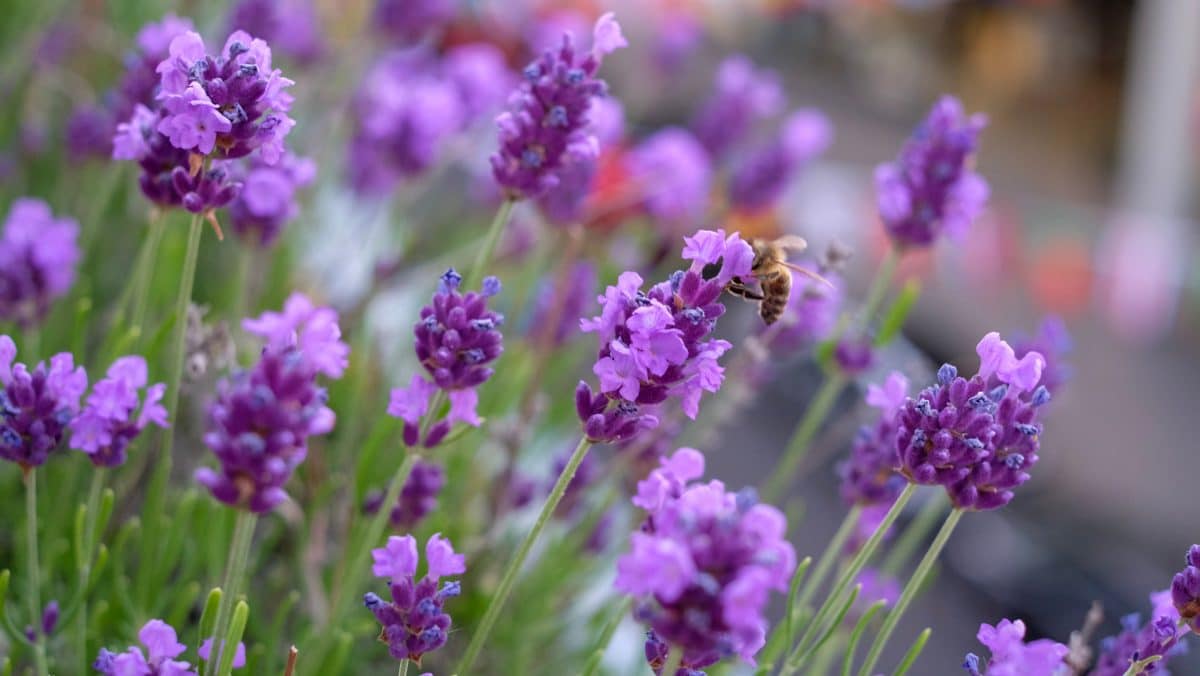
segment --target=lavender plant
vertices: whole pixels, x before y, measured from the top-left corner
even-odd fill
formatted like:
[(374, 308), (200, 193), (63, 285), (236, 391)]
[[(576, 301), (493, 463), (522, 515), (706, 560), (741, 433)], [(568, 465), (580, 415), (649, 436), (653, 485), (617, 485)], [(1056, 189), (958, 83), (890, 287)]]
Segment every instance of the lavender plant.
[[(952, 96), (939, 98), (894, 159), (874, 170), (874, 209), (888, 247), (878, 261), (836, 245), (798, 261), (780, 321), (763, 327), (736, 296), (757, 302), (773, 272), (764, 270), (761, 240), (778, 235), (790, 189), (834, 139), (833, 122), (817, 109), (788, 102), (781, 75), (734, 54), (700, 77), (714, 86), (693, 112), (640, 98), (619, 74), (647, 54), (611, 13), (536, 12), (532, 3), (513, 3), (511, 18), (452, 0), (372, 3), (357, 13), (303, 0), (241, 0), (185, 18), (169, 13), (138, 27), (122, 8), (60, 21), (107, 27), (128, 57), (116, 64), (89, 42), (74, 47), (88, 63), (69, 66), (58, 28), (49, 32), (29, 82), (0, 67), (0, 90), (34, 94), (49, 71), (109, 93), (47, 119), (68, 157), (50, 172), (0, 163), (0, 205), (8, 211), (0, 241), (0, 479), (0, 627), (0, 676), (101, 673), (107, 676), (269, 674), (589, 674), (878, 674), (955, 531), (1024, 497), (1054, 426), (1053, 399), (1071, 390), (1070, 335), (1057, 319), (1010, 343), (990, 329), (978, 343), (975, 373), (945, 363), (932, 375), (896, 363), (894, 351), (918, 290), (893, 278), (901, 258), (966, 236), (988, 200), (988, 184), (974, 166), (986, 123)], [(1200, 631), (1200, 545), (1193, 545), (1168, 589), (1152, 594), (1150, 615), (1126, 615), (1115, 635), (1091, 644), (1099, 620), (1063, 643), (1034, 636), (1022, 617), (982, 625), (961, 669), (976, 676), (1163, 673)], [(804, 361), (819, 380), (784, 421), (793, 431), (760, 484), (730, 491), (716, 459), (742, 456), (764, 392), (787, 360)], [(832, 464), (845, 518), (825, 543), (802, 537), (794, 487), (820, 434), (845, 456)], [(703, 20), (674, 7), (641, 75), (703, 69), (692, 54)], [(925, 629), (890, 673), (950, 673), (919, 654), (938, 635)], [(105, 164), (107, 190), (95, 190), (86, 157), (133, 161), (137, 169)], [(865, 399), (871, 418), (863, 420), (849, 399)], [(206, 222), (219, 238), (200, 247)], [(873, 278), (862, 295), (848, 279)]]

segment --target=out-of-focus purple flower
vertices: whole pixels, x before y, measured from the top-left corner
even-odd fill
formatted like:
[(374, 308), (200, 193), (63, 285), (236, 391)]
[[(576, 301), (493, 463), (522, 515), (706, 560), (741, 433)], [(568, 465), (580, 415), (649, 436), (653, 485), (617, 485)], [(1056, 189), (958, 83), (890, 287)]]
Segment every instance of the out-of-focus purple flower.
[(413, 42), (430, 32), (449, 22), (454, 18), (456, 10), (456, 0), (377, 0), (373, 15), (372, 25), (390, 37), (402, 42)]
[(327, 433), (334, 427), (335, 415), (326, 405), (327, 392), (316, 384), (318, 367), (306, 353), (302, 337), (298, 344), (283, 344), (279, 333), (262, 334), (271, 341), (264, 349), (258, 362), (251, 370), (238, 372), (218, 383), (217, 399), (209, 407), (209, 428), (203, 439), (222, 465), (216, 470), (205, 467), (196, 471), (195, 477), (218, 501), (257, 513), (268, 512), (288, 497), (283, 487), (307, 455), (307, 437)]
[(851, 609), (854, 614), (861, 616), (870, 606), (879, 601), (884, 601), (887, 607), (893, 606), (899, 598), (901, 591), (899, 582), (893, 577), (873, 567), (865, 567), (854, 580), (853, 584), (862, 587)]
[(657, 416), (639, 410), (639, 406), (656, 406), (671, 398), (677, 398), (685, 415), (695, 419), (703, 392), (717, 392), (723, 380), (723, 369), (717, 361), (731, 346), (727, 341), (709, 338), (717, 319), (726, 311), (719, 301), (726, 281), (734, 275), (748, 274), (753, 256), (752, 248), (735, 233), (726, 238), (724, 231), (698, 231), (694, 237), (687, 238), (683, 256), (692, 260), (690, 270), (674, 272), (669, 279), (644, 292), (640, 275), (627, 271), (598, 299), (603, 307), (600, 316), (580, 321), (583, 331), (597, 333), (601, 349), (592, 370), (601, 381), (598, 394), (582, 381), (576, 391), (576, 410), (589, 439), (598, 442), (626, 441), (643, 429), (657, 425)]
[(302, 64), (312, 63), (322, 56), (324, 45), (315, 8), (310, 0), (240, 0), (230, 8), (227, 24), (230, 33), (241, 30), (270, 42), (277, 50)]
[[(439, 495), (445, 484), (445, 476), (441, 467), (433, 463), (416, 461), (389, 516), (389, 521), (393, 527), (400, 529), (412, 529), (426, 516), (436, 508)], [(378, 491), (367, 495), (363, 510), (371, 515), (383, 506), (384, 493)]]
[(661, 641), (683, 648), (683, 664), (698, 669), (735, 654), (750, 662), (765, 642), (766, 621), (763, 615), (770, 591), (785, 591), (795, 564), (795, 551), (784, 538), (786, 519), (778, 509), (758, 503), (752, 490), (729, 493), (720, 481), (689, 484), (687, 477), (695, 478), (704, 460), (693, 449), (681, 449), (649, 477), (634, 504), (655, 506), (640, 530), (632, 534), (631, 550), (618, 560), (617, 589), (639, 599), (634, 616), (647, 623)]
[[(167, 412), (161, 403), (166, 384), (158, 383), (148, 386), (148, 372), (145, 360), (140, 356), (126, 356), (116, 360), (109, 369), (105, 377), (94, 384), (83, 409), (70, 423), (70, 447), (85, 453), (96, 467), (119, 466), (125, 462), (127, 448), (149, 423), (168, 428)], [(139, 391), (144, 388), (144, 394), (139, 398)]]
[(730, 202), (738, 209), (755, 212), (772, 208), (782, 196), (797, 171), (826, 149), (833, 140), (833, 127), (824, 114), (815, 110), (799, 110), (785, 120), (777, 138), (748, 156), (735, 167), (730, 182)]
[(529, 335), (534, 339), (548, 341), (542, 347), (548, 349), (561, 345), (578, 331), (578, 322), (594, 295), (597, 283), (597, 274), (594, 265), (587, 261), (578, 261), (572, 265), (566, 280), (567, 284), (559, 289), (558, 281), (553, 274), (543, 279), (535, 298), (533, 311), (529, 324)]
[(704, 35), (704, 27), (695, 15), (685, 10), (669, 10), (661, 18), (657, 27), (655, 39), (652, 50), (655, 65), (667, 76), (679, 74), (685, 65), (691, 63), (691, 58), (702, 42)]
[(83, 367), (75, 367), (72, 354), (63, 352), (52, 357), (48, 366), (41, 361), (31, 370), (23, 363), (13, 363), (17, 352), (15, 344), (9, 336), (0, 334), (0, 454), (0, 458), (16, 463), (25, 469), (41, 466), (58, 447), (68, 426), (79, 412), (79, 401), (87, 387), (87, 376)]
[(895, 245), (902, 248), (930, 246), (941, 234), (960, 239), (985, 204), (989, 193), (987, 182), (970, 168), (970, 161), (977, 147), (979, 134), (987, 123), (983, 115), (967, 116), (958, 100), (946, 95), (937, 102), (907, 142), (896, 161), (879, 165), (875, 171), (878, 211)]
[[(997, 509), (1012, 500), (1013, 489), (1029, 480), (1028, 470), (1037, 462), (1042, 426), (1037, 420), (1039, 408), (1051, 399), (1047, 388), (1038, 385), (1045, 359), (1034, 351), (1017, 360), (1012, 348), (994, 332), (986, 335), (977, 346), (981, 364), (978, 374), (968, 380), (959, 376), (956, 368), (948, 364), (938, 370), (938, 384), (925, 389), (914, 399), (908, 399), (898, 414), (897, 448), (901, 473), (913, 483), (944, 486), (954, 507), (978, 510)], [(989, 389), (988, 380), (994, 375), (1001, 384)]]
[(874, 362), (874, 350), (870, 340), (864, 337), (846, 337), (838, 341), (833, 352), (834, 359), (842, 373), (852, 376), (858, 375), (869, 369)]
[(465, 122), (470, 121), (501, 106), (517, 80), (508, 67), (503, 53), (496, 46), (486, 43), (471, 43), (452, 48), (445, 53), (441, 65), (444, 76), (456, 89), (460, 98)]
[(120, 653), (114, 653), (102, 647), (93, 665), (94, 670), (106, 676), (190, 676), (196, 674), (189, 663), (175, 659), (186, 651), (187, 647), (178, 641), (176, 630), (162, 620), (154, 619), (146, 623), (138, 633), (139, 642), (147, 649), (144, 653), (140, 647), (133, 646)]
[(525, 80), (511, 97), (511, 110), (497, 117), (500, 149), (490, 158), (494, 178), (511, 199), (534, 198), (557, 185), (559, 169), (570, 163), (594, 158), (598, 153), (598, 142), (588, 131), (588, 116), (592, 98), (606, 95), (606, 84), (595, 76), (605, 55), (627, 45), (612, 14), (601, 15), (594, 26), (591, 52), (579, 55), (570, 34), (564, 35), (560, 49), (546, 51), (523, 71)]
[(1012, 621), (1003, 618), (996, 626), (981, 624), (976, 638), (990, 650), (991, 656), (987, 663), (986, 672), (980, 670), (980, 659), (973, 654), (968, 654), (963, 666), (973, 676), (980, 676), (983, 672), (990, 676), (1066, 676), (1072, 672), (1063, 661), (1070, 651), (1067, 646), (1048, 639), (1040, 639), (1025, 643), (1026, 627), (1021, 620)]
[[(232, 663), (233, 668), (242, 668), (246, 663), (245, 643), (239, 642), (236, 648)], [(197, 650), (197, 653), (201, 660), (209, 661), (212, 652), (213, 642), (213, 638), (208, 638), (203, 641)]]
[(171, 14), (166, 14), (160, 21), (148, 23), (140, 29), (136, 37), (136, 43), (140, 53), (150, 58), (156, 58), (156, 64), (167, 56), (171, 42), (181, 34), (194, 30), (194, 25), (189, 18), (181, 18)]
[(907, 397), (908, 379), (898, 372), (892, 372), (882, 388), (871, 384), (867, 398), (867, 403), (879, 409), (879, 418), (874, 426), (862, 426), (852, 446), (849, 458), (838, 465), (837, 471), (841, 481), (840, 493), (845, 503), (867, 505), (882, 504), (891, 505), (902, 490), (907, 481), (896, 470), (897, 463), (896, 442), (898, 428), (897, 413)]
[(459, 595), (461, 588), (459, 581), (447, 582), (438, 590), (439, 578), (466, 573), (464, 555), (455, 553), (451, 543), (438, 533), (430, 537), (425, 548), (427, 574), (417, 582), (416, 575), (418, 561), (416, 541), (411, 535), (389, 537), (387, 545), (372, 551), (374, 562), (372, 570), (377, 577), (388, 579), (392, 599), (389, 603), (370, 591), (364, 595), (364, 604), (375, 616), (383, 627), (378, 640), (388, 645), (390, 655), (397, 660), (411, 659), (419, 665), (423, 655), (441, 647), (446, 643), (452, 620), (443, 608), (446, 599)]
[(734, 55), (723, 61), (717, 72), (713, 94), (701, 108), (691, 124), (691, 129), (715, 162), (735, 145), (743, 140), (755, 122), (778, 113), (784, 104), (784, 98), (777, 74), (772, 71), (760, 70), (744, 55)]
[(1167, 674), (1167, 660), (1186, 651), (1186, 644), (1180, 641), (1180, 635), (1176, 626), (1177, 618), (1172, 615), (1158, 615), (1143, 625), (1139, 613), (1132, 613), (1121, 618), (1122, 631), (1117, 635), (1104, 638), (1100, 643), (1100, 650), (1090, 676), (1123, 676), (1133, 662), (1156, 656), (1163, 656), (1160, 660), (1154, 662), (1145, 667), (1141, 674), (1158, 674), (1163, 676)]
[(708, 205), (712, 176), (712, 167), (708, 154), (692, 134), (683, 128), (670, 127), (657, 132), (644, 140), (627, 156), (631, 178), (642, 186), (644, 208), (652, 217), (674, 225), (693, 223), (703, 214)]
[(300, 210), (295, 200), (298, 189), (310, 185), (316, 178), (316, 163), (311, 159), (294, 156), (288, 153), (276, 165), (269, 165), (259, 160), (254, 160), (241, 180), (242, 188), (229, 207), (230, 220), (235, 231), (244, 238), (264, 247), (270, 246), (277, 239), (287, 222), (296, 216)]
[[(476, 388), (491, 377), (493, 370), (487, 366), (503, 352), (503, 337), (499, 329), (505, 318), (487, 307), (488, 299), (501, 291), (500, 281), (494, 277), (485, 278), (480, 292), (461, 293), (458, 288), (463, 278), (454, 270), (450, 269), (441, 276), (438, 289), (429, 305), (422, 308), (419, 321), (414, 325), (415, 351), (418, 359), (431, 377), (432, 383), (415, 374), (409, 387), (392, 390), (388, 413), (405, 421), (404, 440), (410, 447), (422, 442), (427, 449), (439, 444), (456, 421), (478, 426), (482, 422), (476, 411), (478, 397)], [(430, 426), (423, 440), (419, 439), (421, 418), (428, 413), (438, 415), (441, 411), (428, 411), (430, 398), (439, 389), (446, 392), (451, 407), (444, 418)]]
[(1196, 633), (1200, 634), (1200, 587), (1200, 545), (1192, 545), (1188, 552), (1184, 569), (1175, 575), (1170, 588), (1172, 601), (1179, 616), (1189, 624)]
[(1047, 360), (1043, 368), (1041, 382), (1051, 394), (1056, 394), (1065, 383), (1071, 379), (1072, 369), (1066, 361), (1066, 355), (1072, 350), (1072, 339), (1061, 317), (1052, 315), (1046, 317), (1042, 322), (1037, 333), (1031, 337), (1022, 337), (1014, 341), (1014, 352), (1017, 357), (1023, 357), (1030, 352), (1038, 352)]
[(265, 340), (268, 348), (280, 351), (295, 347), (296, 355), (292, 357), (302, 359), (315, 371), (332, 378), (340, 378), (348, 364), (350, 348), (342, 339), (336, 309), (316, 305), (303, 293), (295, 292), (285, 301), (282, 313), (268, 311), (253, 319), (244, 319), (242, 325), (244, 330)]
[(531, 53), (537, 54), (558, 48), (564, 35), (569, 34), (574, 39), (587, 34), (591, 27), (591, 21), (583, 12), (573, 9), (552, 9), (528, 23), (526, 29), (522, 31), (525, 44)]
[[(659, 638), (652, 628), (646, 632), (646, 638), (644, 646), (644, 651), (647, 662), (656, 676), (661, 676), (666, 665), (669, 656), (670, 646)], [(710, 656), (704, 656), (705, 664), (690, 663), (686, 656), (673, 676), (706, 676), (706, 673), (698, 668), (709, 664)]]
[[(551, 223), (558, 225), (569, 225), (583, 222), (587, 215), (588, 199), (594, 190), (599, 167), (600, 157), (584, 158), (578, 157), (573, 161), (563, 166), (558, 173), (558, 183), (537, 198), (538, 208)], [(611, 98), (593, 98), (589, 116), (589, 128), (597, 140), (602, 151), (619, 142), (624, 133), (624, 111), (619, 102)]]
[(43, 319), (54, 301), (67, 293), (74, 281), (80, 254), (76, 241), (79, 231), (78, 222), (66, 217), (56, 219), (46, 203), (35, 198), (19, 198), (12, 203), (0, 236), (0, 320), (16, 322), (23, 327), (34, 326)]
[(75, 110), (67, 122), (65, 133), (67, 150), (71, 159), (79, 159), (91, 156), (102, 157), (109, 156), (112, 151), (114, 122), (108, 110), (96, 105), (85, 105)]
[(57, 600), (51, 600), (46, 605), (43, 610), (41, 621), (41, 631), (44, 636), (51, 636), (54, 632), (57, 626), (60, 615), (60, 607)]

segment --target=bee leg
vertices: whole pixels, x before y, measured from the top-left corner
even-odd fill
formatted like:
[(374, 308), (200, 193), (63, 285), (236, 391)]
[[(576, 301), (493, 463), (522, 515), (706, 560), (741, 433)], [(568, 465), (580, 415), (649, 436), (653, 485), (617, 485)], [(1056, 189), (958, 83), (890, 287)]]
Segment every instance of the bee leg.
[(726, 290), (733, 294), (752, 301), (760, 301), (764, 299), (763, 295), (755, 291), (739, 281), (740, 282), (731, 282), (727, 285)]

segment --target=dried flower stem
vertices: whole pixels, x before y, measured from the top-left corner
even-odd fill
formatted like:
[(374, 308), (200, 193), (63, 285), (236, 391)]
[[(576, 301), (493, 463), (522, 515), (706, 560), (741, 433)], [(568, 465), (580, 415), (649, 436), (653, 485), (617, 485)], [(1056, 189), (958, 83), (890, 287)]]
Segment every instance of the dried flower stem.
[(522, 542), (508, 565), (481, 621), (475, 632), (463, 658), (456, 669), (456, 673), (465, 676), (470, 670), (507, 600), (523, 563), (563, 497), (569, 484), (590, 448), (591, 444), (585, 436), (580, 441), (544, 503), (533, 527)]
[(926, 578), (962, 516), (965, 512), (960, 509), (954, 509), (949, 514), (931, 545), (912, 576), (906, 584), (896, 604), (887, 614), (880, 630), (869, 650), (866, 658), (859, 671), (859, 676), (868, 676), (872, 673), (889, 638), (907, 608), (920, 590)]
[(233, 607), (237, 597), (241, 592), (241, 584), (245, 577), (257, 516), (252, 512), (245, 510), (238, 510), (228, 558), (220, 603), (218, 610), (209, 658), (205, 666), (205, 675), (217, 674), (225, 650), (235, 650), (237, 645), (227, 646), (226, 635), (229, 631)]
[(40, 566), (38, 550), (38, 512), (36, 469), (29, 469), (24, 472), (26, 488), (26, 518), (28, 565), (28, 589), (27, 594), (29, 603), (30, 623), (34, 627), (35, 637), (33, 646), (36, 669), (38, 676), (47, 676), (49, 672), (46, 658), (45, 637), (40, 621), (42, 610), (40, 599)]

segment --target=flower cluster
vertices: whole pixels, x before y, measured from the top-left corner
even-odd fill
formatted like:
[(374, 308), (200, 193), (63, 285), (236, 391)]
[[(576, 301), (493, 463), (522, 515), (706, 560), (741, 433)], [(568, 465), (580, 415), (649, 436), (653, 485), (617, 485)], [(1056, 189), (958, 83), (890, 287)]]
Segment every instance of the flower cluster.
[[(1051, 398), (1047, 389), (1038, 385), (1045, 359), (1034, 351), (1017, 360), (1012, 348), (994, 332), (986, 335), (976, 347), (982, 362), (978, 374), (968, 380), (957, 375), (957, 369), (948, 363), (938, 370), (938, 384), (925, 389), (914, 399), (908, 399), (898, 413), (899, 430), (896, 439), (900, 470), (907, 479), (917, 484), (945, 486), (954, 507), (981, 510), (997, 509), (1012, 500), (1014, 488), (1030, 479), (1028, 471), (1037, 461), (1042, 427), (1038, 422), (1039, 408)], [(989, 389), (987, 383), (995, 375), (1001, 385)]]
[(731, 204), (741, 211), (758, 212), (771, 207), (779, 200), (793, 175), (813, 158), (823, 152), (832, 142), (833, 132), (832, 125), (822, 113), (814, 110), (800, 110), (787, 117), (775, 138), (740, 161), (735, 167), (731, 179), (729, 193)]
[(628, 198), (617, 194), (608, 199), (599, 191), (608, 177), (603, 170), (615, 168), (622, 170), (624, 156), (619, 145), (625, 133), (623, 106), (614, 97), (592, 98), (588, 119), (588, 131), (597, 141), (598, 155), (594, 157), (576, 155), (557, 172), (558, 183), (538, 197), (537, 204), (543, 216), (556, 225), (568, 225), (587, 222), (604, 215), (611, 215), (620, 211), (619, 202)]
[(296, 200), (296, 194), (300, 188), (310, 185), (316, 178), (316, 164), (310, 159), (295, 156), (289, 153), (284, 155), (275, 165), (268, 164), (259, 158), (254, 158), (244, 172), (234, 172), (242, 186), (237, 196), (229, 205), (230, 220), (234, 231), (243, 238), (263, 247), (268, 247), (276, 241), (287, 222), (293, 219), (300, 212)]
[(629, 153), (627, 160), (631, 179), (643, 187), (642, 208), (656, 220), (676, 226), (700, 220), (708, 207), (714, 170), (710, 159), (703, 146), (687, 131), (681, 128), (670, 127), (650, 135)]
[(269, 511), (288, 497), (283, 487), (307, 454), (307, 437), (327, 433), (334, 427), (335, 415), (326, 404), (326, 391), (315, 382), (319, 373), (338, 378), (346, 367), (349, 349), (341, 340), (335, 311), (314, 305), (302, 294), (292, 294), (281, 313), (268, 312), (256, 319), (243, 322), (246, 330), (267, 340), (257, 365), (247, 371), (240, 371), (218, 383), (218, 397), (209, 408), (209, 428), (203, 439), (221, 463), (219, 470), (200, 468), (194, 477), (221, 502), (258, 513)]
[(971, 676), (1013, 676), (1066, 676), (1072, 672), (1064, 662), (1069, 650), (1067, 646), (1048, 639), (1040, 639), (1026, 643), (1024, 639), (1026, 631), (1025, 624), (1020, 620), (1012, 621), (1003, 618), (996, 626), (981, 624), (976, 638), (991, 651), (991, 657), (984, 668), (979, 657), (973, 653), (967, 653), (963, 667)]
[(303, 64), (309, 64), (320, 58), (325, 50), (316, 11), (312, 0), (239, 0), (230, 8), (227, 24), (230, 33), (240, 29), (268, 41), (280, 52)]
[(681, 448), (639, 484), (633, 503), (650, 513), (641, 530), (632, 534), (631, 550), (618, 560), (616, 588), (640, 599), (634, 614), (653, 629), (646, 652), (653, 663), (659, 641), (683, 649), (682, 667), (699, 669), (736, 654), (750, 663), (765, 641), (766, 621), (763, 616), (770, 590), (785, 591), (796, 563), (794, 549), (784, 538), (786, 519), (775, 507), (758, 504), (752, 490), (729, 493), (721, 482), (690, 483), (704, 473), (704, 456), (694, 449)]
[(535, 198), (557, 185), (559, 169), (573, 162), (594, 158), (598, 152), (596, 139), (588, 133), (588, 115), (593, 98), (606, 95), (606, 83), (595, 77), (604, 56), (627, 45), (616, 19), (609, 13), (601, 16), (594, 25), (592, 50), (585, 55), (578, 54), (570, 33), (564, 35), (560, 49), (546, 51), (523, 70), (524, 82), (512, 96), (512, 110), (497, 117), (500, 148), (490, 159), (494, 178), (511, 199)]
[(1178, 654), (1185, 649), (1185, 644), (1181, 643), (1177, 626), (1178, 616), (1172, 612), (1161, 614), (1155, 611), (1153, 619), (1143, 625), (1139, 613), (1132, 613), (1121, 618), (1122, 631), (1115, 636), (1107, 637), (1101, 641), (1099, 655), (1090, 676), (1124, 676), (1132, 663), (1156, 656), (1163, 658), (1146, 666), (1140, 673), (1145, 674), (1166, 674), (1166, 659)]
[(719, 390), (724, 370), (717, 361), (731, 346), (729, 342), (709, 337), (725, 308), (719, 301), (725, 286), (733, 276), (748, 275), (754, 254), (750, 246), (736, 233), (726, 236), (724, 230), (702, 230), (685, 239), (684, 258), (692, 261), (690, 269), (673, 273), (669, 279), (643, 292), (641, 276), (633, 272), (621, 273), (616, 286), (610, 286), (599, 300), (603, 307), (600, 316), (580, 321), (583, 331), (596, 333), (600, 339), (600, 351), (592, 371), (600, 378), (599, 394), (582, 381), (576, 391), (576, 410), (590, 440), (598, 442), (624, 441), (643, 429), (657, 425), (657, 416), (640, 410), (638, 406), (656, 406), (672, 398), (679, 399), (683, 412), (693, 420), (697, 415), (702, 394)]
[(416, 41), (429, 32), (453, 19), (456, 11), (456, 0), (377, 0), (374, 8), (372, 25), (392, 38), (402, 42)]
[(841, 481), (840, 491), (842, 499), (849, 504), (890, 506), (902, 490), (906, 482), (896, 471), (896, 440), (898, 428), (897, 413), (904, 404), (908, 394), (908, 379), (898, 372), (892, 372), (882, 387), (873, 384), (868, 387), (866, 402), (879, 410), (879, 419), (873, 427), (863, 426), (853, 443), (849, 457), (836, 468)]
[(1187, 554), (1185, 568), (1174, 576), (1170, 589), (1172, 602), (1180, 617), (1185, 620), (1196, 633), (1200, 634), (1200, 545), (1192, 545)]
[(392, 657), (398, 660), (410, 659), (419, 665), (423, 655), (441, 647), (446, 643), (452, 619), (442, 608), (446, 599), (459, 595), (461, 587), (458, 581), (447, 582), (438, 589), (441, 577), (464, 574), (466, 570), (464, 556), (455, 552), (450, 541), (435, 533), (427, 541), (425, 549), (427, 572), (418, 582), (415, 577), (418, 563), (416, 540), (411, 535), (389, 537), (386, 547), (373, 550), (373, 574), (381, 578), (388, 579), (392, 601), (388, 602), (370, 591), (364, 595), (364, 604), (383, 626), (378, 640), (387, 644)]
[(785, 102), (777, 74), (758, 70), (746, 56), (737, 55), (728, 58), (719, 66), (713, 94), (701, 108), (690, 127), (712, 158), (720, 158), (736, 145), (741, 142), (756, 121), (773, 115), (781, 110)]
[(0, 450), (0, 458), (16, 463), (25, 469), (41, 466), (58, 447), (68, 427), (79, 411), (79, 401), (87, 387), (87, 376), (83, 367), (75, 367), (71, 353), (60, 353), (52, 357), (48, 366), (41, 361), (31, 370), (23, 363), (13, 364), (17, 351), (15, 344), (9, 336), (0, 334)]
[[(416, 461), (402, 488), (396, 504), (392, 506), (389, 519), (392, 526), (399, 529), (411, 529), (436, 508), (439, 495), (445, 484), (445, 475), (441, 467), (433, 463)], [(368, 494), (363, 510), (371, 515), (383, 507), (384, 492), (380, 491)]]
[[(85, 452), (96, 467), (119, 466), (125, 462), (127, 448), (148, 424), (153, 423), (164, 428), (168, 426), (167, 412), (161, 403), (166, 384), (158, 383), (148, 386), (148, 372), (145, 359), (139, 356), (128, 356), (117, 359), (110, 367), (105, 377), (94, 384), (83, 409), (70, 423), (70, 447)], [(145, 391), (141, 398), (139, 411), (139, 392), (144, 387)]]
[(393, 51), (386, 54), (369, 69), (354, 99), (357, 127), (349, 146), (348, 161), (349, 179), (356, 190), (365, 193), (381, 193), (391, 189), (397, 182), (424, 172), (437, 161), (446, 143), (452, 135), (465, 129), (482, 114), (500, 106), (513, 78), (500, 51), (490, 44), (476, 43), (453, 47), (440, 56), (423, 49)]
[(930, 246), (942, 233), (953, 238), (961, 237), (986, 203), (989, 191), (986, 181), (971, 169), (969, 164), (987, 119), (981, 115), (966, 116), (959, 100), (946, 96), (939, 100), (905, 145), (896, 161), (879, 165), (875, 171), (878, 211), (886, 229), (896, 246), (901, 248)]
[[(187, 646), (179, 642), (175, 629), (162, 620), (154, 619), (146, 623), (138, 632), (138, 641), (146, 648), (145, 652), (137, 645), (117, 654), (102, 647), (92, 666), (96, 671), (105, 676), (194, 676), (199, 673), (188, 662), (175, 659), (187, 651)], [(231, 666), (237, 669), (246, 665), (245, 645), (239, 642)], [(197, 651), (201, 660), (208, 660), (213, 639), (206, 639)]]
[(67, 293), (74, 281), (80, 254), (76, 241), (79, 231), (78, 223), (69, 218), (54, 218), (49, 206), (41, 200), (21, 197), (12, 203), (0, 236), (0, 321), (15, 322), (24, 327), (35, 325), (45, 317), (53, 301)]
[[(427, 448), (435, 447), (446, 437), (455, 421), (478, 427), (482, 422), (477, 413), (478, 395), (476, 388), (491, 377), (493, 370), (487, 366), (503, 352), (503, 337), (499, 329), (504, 320), (503, 315), (488, 309), (488, 299), (501, 291), (501, 283), (494, 277), (484, 278), (480, 292), (461, 293), (458, 289), (463, 277), (451, 268), (442, 275), (431, 304), (422, 308), (419, 321), (414, 325), (415, 353), (433, 382), (415, 374), (408, 387), (393, 389), (387, 413), (405, 421), (403, 436), (406, 444), (412, 446), (422, 443)], [(422, 442), (420, 435), (422, 418), (428, 413), (439, 415), (441, 411), (430, 411), (430, 399), (439, 389), (446, 393), (450, 406), (447, 416), (430, 426)]]

